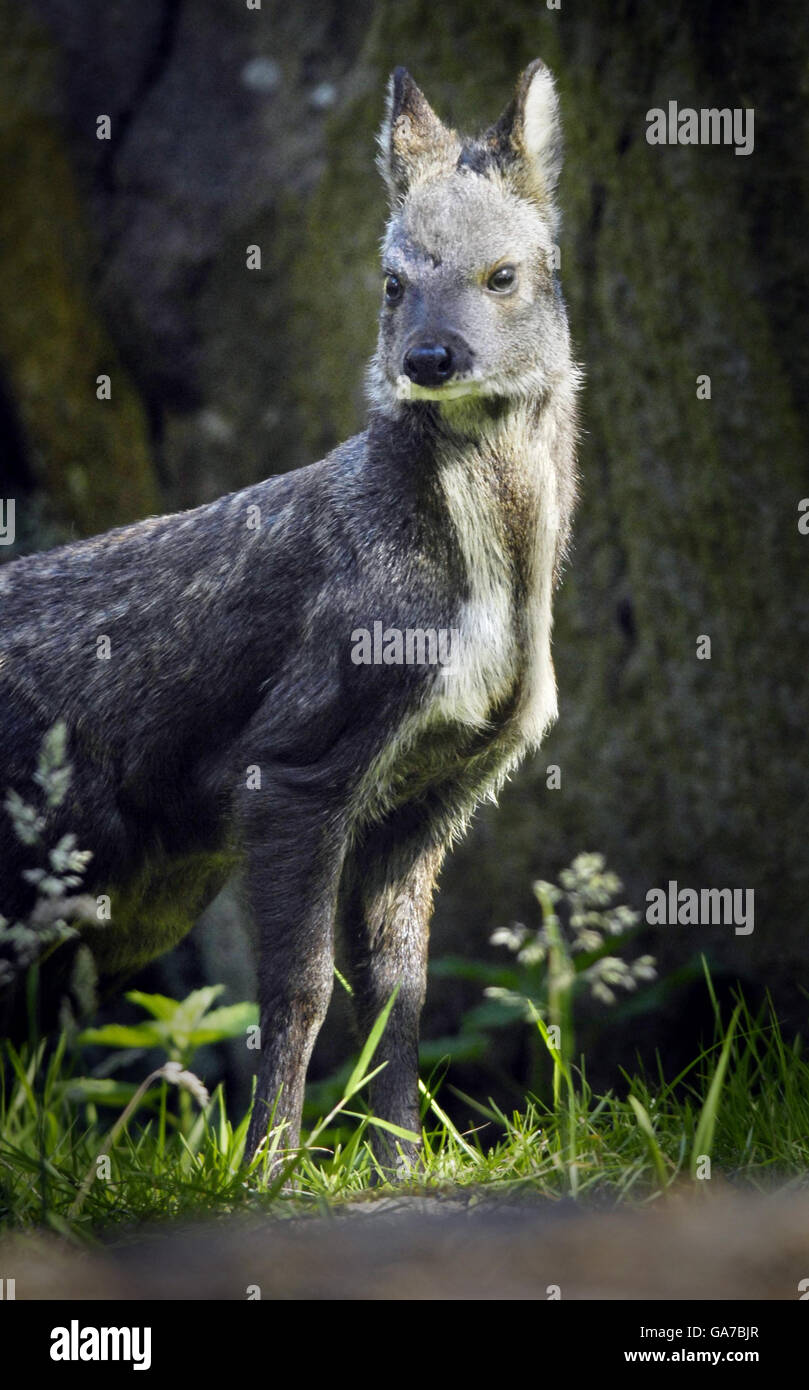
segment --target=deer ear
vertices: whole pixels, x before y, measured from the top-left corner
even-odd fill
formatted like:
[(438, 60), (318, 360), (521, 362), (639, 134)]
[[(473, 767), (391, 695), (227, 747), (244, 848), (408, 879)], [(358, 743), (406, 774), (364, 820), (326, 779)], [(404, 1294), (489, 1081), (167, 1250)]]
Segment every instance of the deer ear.
[(536, 59), (521, 74), (514, 96), (497, 123), (486, 133), (485, 140), (495, 154), (503, 170), (519, 192), (553, 211), (553, 200), (562, 162), (562, 140), (558, 98), (552, 75), (542, 60)]
[(441, 122), (406, 69), (399, 66), (392, 74), (388, 84), (386, 114), (378, 138), (380, 149), (378, 164), (388, 189), (391, 203), (395, 206), (401, 203), (413, 182), (439, 170), (452, 168), (461, 149), (456, 133)]

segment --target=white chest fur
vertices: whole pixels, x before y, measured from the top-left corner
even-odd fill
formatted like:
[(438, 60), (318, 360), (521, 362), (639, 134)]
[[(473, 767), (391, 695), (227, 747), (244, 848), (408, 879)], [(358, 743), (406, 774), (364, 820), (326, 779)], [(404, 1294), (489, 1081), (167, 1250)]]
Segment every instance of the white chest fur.
[[(531, 419), (528, 407), (511, 412), (507, 423), (481, 432), (475, 446), (444, 450), (438, 470), (450, 518), (455, 530), (467, 575), (468, 597), (461, 607), (456, 661), (438, 671), (431, 711), (473, 727), (484, 728), (493, 709), (519, 686), (519, 721), (526, 743), (537, 746), (557, 713), (556, 687), (551, 655), (551, 600), (559, 521), (556, 476), (545, 430)], [(516, 613), (514, 538), (515, 517), (511, 519), (512, 535), (503, 506), (509, 480), (502, 477), (503, 466), (519, 480), (520, 516), (515, 522), (524, 548), (523, 569), (527, 576), (524, 613)]]
[[(439, 473), (451, 525), (455, 531), (466, 572), (468, 595), (457, 616), (458, 637), (450, 666), (438, 666), (430, 695), (409, 715), (373, 761), (357, 789), (356, 803), (361, 819), (383, 816), (405, 794), (409, 765), (423, 735), (452, 722), (485, 730), (498, 703), (509, 698), (517, 685), (519, 696), (518, 717), (524, 746), (537, 748), (557, 713), (556, 685), (551, 655), (551, 601), (560, 524), (560, 510), (553, 450), (560, 447), (558, 421), (545, 415), (537, 423), (528, 405), (511, 412), (506, 426), (480, 432), (476, 446), (446, 447), (439, 460)], [(515, 562), (497, 474), (498, 461), (522, 480), (522, 497), (524, 597), (518, 600), (515, 593)], [(516, 757), (512, 751), (502, 769), (503, 776)]]

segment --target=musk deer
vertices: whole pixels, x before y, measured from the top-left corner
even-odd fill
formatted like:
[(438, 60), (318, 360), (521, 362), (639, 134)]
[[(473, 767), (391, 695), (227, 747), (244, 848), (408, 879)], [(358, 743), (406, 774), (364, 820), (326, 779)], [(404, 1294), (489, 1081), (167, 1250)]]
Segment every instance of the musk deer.
[[(316, 463), (180, 514), (154, 518), (10, 563), (0, 571), (3, 785), (25, 793), (44, 731), (60, 720), (66, 725), (72, 776), (68, 796), (47, 822), (50, 835), (72, 832), (92, 856), (82, 888), (111, 898), (111, 922), (81, 924), (102, 980), (111, 984), (177, 942), (235, 866), (242, 865), (258, 940), (261, 1053), (249, 1152), (265, 1137), (269, 1119), (286, 1122), (285, 1146), (297, 1144), (306, 1066), (332, 992), (335, 926), (341, 930), (361, 1031), (399, 988), (376, 1060), (385, 1063), (370, 1097), (376, 1114), (399, 1127), (418, 1130), (417, 1052), (433, 888), (443, 857), (481, 799), (494, 793), (526, 752), (537, 747), (558, 710), (550, 641), (552, 595), (565, 551), (575, 494), (575, 368), (555, 265), (560, 134), (557, 96), (549, 70), (537, 60), (526, 69), (503, 116), (479, 138), (465, 138), (442, 123), (404, 68), (392, 75), (378, 161), (390, 196), (378, 345), (368, 373), (368, 428)], [(1, 911), (8, 918), (31, 911), (33, 888), (21, 876), (32, 856), (0, 813)], [(449, 660), (435, 657), (441, 633), (453, 633)]]

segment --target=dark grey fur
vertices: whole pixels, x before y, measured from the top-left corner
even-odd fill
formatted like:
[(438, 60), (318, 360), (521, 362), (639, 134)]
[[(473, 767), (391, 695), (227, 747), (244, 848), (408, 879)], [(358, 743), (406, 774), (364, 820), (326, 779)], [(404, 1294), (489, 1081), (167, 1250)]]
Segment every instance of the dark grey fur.
[[(417, 1050), (433, 885), (446, 849), (481, 797), (496, 788), (532, 740), (523, 727), (532, 591), (554, 571), (566, 537), (573, 497), (573, 412), (551, 376), (527, 398), (522, 387), (509, 399), (507, 361), (497, 361), (497, 388), (460, 415), (435, 400), (394, 400), (399, 347), (384, 308), (368, 429), (313, 466), (266, 481), (187, 513), (149, 520), (13, 563), (0, 570), (0, 714), (3, 742), (2, 784), (26, 795), (42, 735), (58, 719), (67, 722), (73, 777), (69, 795), (49, 826), (49, 838), (71, 830), (93, 855), (83, 889), (112, 895), (112, 923), (83, 927), (104, 981), (115, 982), (177, 941), (236, 864), (245, 859), (249, 899), (261, 945), (259, 989), (263, 1046), (249, 1150), (261, 1142), (275, 1097), (291, 1145), (297, 1138), (306, 1066), (332, 990), (335, 920), (344, 933), (361, 1032), (367, 1029), (396, 984), (401, 989), (376, 1061), (387, 1062), (371, 1097), (378, 1114), (403, 1127), (418, 1129)], [(428, 720), (437, 675), (434, 666), (353, 664), (351, 633), (381, 620), (392, 628), (460, 628), (475, 584), (441, 481), (439, 461), (447, 456), (479, 469), (483, 439), (508, 567), (514, 662), (478, 726), (443, 710)], [(410, 123), (407, 149), (396, 152), (396, 121), (420, 95), (405, 73), (394, 79), (385, 137), (397, 166), (391, 242), (406, 258), (407, 172), (415, 134), (423, 142), (412, 171), (417, 184), (434, 131)], [(530, 503), (526, 437), (556, 410), (552, 547), (538, 562), (536, 532), (544, 497)], [(559, 381), (572, 374), (561, 296), (543, 266), (526, 301), (519, 331), (522, 380), (531, 338), (525, 315), (535, 312), (543, 351), (559, 339)], [(8, 918), (29, 911), (32, 894), (20, 876), (29, 859), (0, 812), (0, 910)], [(457, 281), (449, 329), (470, 343), (470, 360), (480, 360), (477, 321), (465, 318)], [(491, 148), (494, 172), (520, 163), (519, 129), (509, 154), (497, 154), (509, 134), (501, 122)], [(459, 177), (454, 133), (443, 129), (448, 182)], [(477, 173), (473, 159), (465, 177), (488, 181), (488, 158)], [(429, 306), (431, 330), (441, 332), (441, 304)], [(97, 639), (110, 638), (111, 659), (97, 659)], [(249, 767), (261, 770), (261, 789), (247, 787)], [(505, 447), (513, 411), (515, 448)], [(549, 213), (539, 197), (536, 225)]]

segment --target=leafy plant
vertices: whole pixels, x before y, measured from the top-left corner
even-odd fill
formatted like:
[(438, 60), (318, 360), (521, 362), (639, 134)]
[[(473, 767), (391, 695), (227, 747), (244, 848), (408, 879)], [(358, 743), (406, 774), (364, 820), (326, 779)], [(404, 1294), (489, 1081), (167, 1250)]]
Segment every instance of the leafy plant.
[(528, 1023), (537, 1037), (531, 1089), (539, 1091), (543, 1054), (552, 1060), (553, 1109), (564, 1119), (566, 1161), (575, 1191), (576, 1087), (574, 1076), (575, 1043), (573, 1009), (576, 995), (586, 990), (603, 1004), (615, 1004), (619, 991), (634, 992), (640, 983), (656, 979), (655, 961), (647, 954), (628, 962), (615, 952), (627, 944), (637, 929), (639, 913), (613, 901), (623, 886), (616, 875), (606, 869), (603, 855), (582, 853), (560, 875), (560, 886), (540, 880), (533, 887), (540, 909), (540, 922), (532, 928), (520, 923), (494, 931), (491, 944), (506, 947), (514, 959), (511, 967), (448, 959), (438, 962), (434, 972), (474, 980), (484, 985), (484, 1002), (466, 1013), (458, 1041), (443, 1039), (424, 1051), (433, 1062), (440, 1046), (453, 1057), (470, 1058), (485, 1052), (487, 1030)]
[[(567, 1067), (574, 1057), (573, 1005), (578, 994), (588, 990), (602, 1004), (614, 1004), (620, 991), (627, 993), (656, 977), (654, 958), (646, 954), (629, 963), (616, 954), (634, 936), (640, 916), (635, 910), (612, 902), (622, 887), (619, 877), (605, 868), (604, 857), (598, 854), (581, 854), (560, 875), (560, 886), (539, 880), (533, 886), (540, 908), (540, 922), (533, 929), (520, 923), (494, 931), (491, 944), (505, 947), (514, 959), (510, 966), (447, 957), (436, 962), (432, 972), (482, 984), (485, 1002), (467, 1011), (457, 1043), (443, 1039), (424, 1051), (429, 1060), (438, 1061), (438, 1047), (460, 1058), (480, 1056), (486, 1049), (486, 1035), (489, 1030), (527, 1023), (536, 1028), (538, 1018), (548, 1026)], [(554, 1093), (557, 1098), (563, 1075), (554, 1062)]]
[(258, 1009), (256, 1004), (244, 1002), (213, 1009), (212, 1005), (225, 989), (224, 985), (213, 985), (191, 992), (182, 1002), (160, 994), (149, 994), (134, 990), (126, 993), (126, 999), (144, 1010), (150, 1017), (134, 1024), (113, 1023), (83, 1030), (78, 1039), (79, 1044), (97, 1044), (115, 1049), (160, 1048), (168, 1060), (189, 1068), (199, 1047), (244, 1035), (248, 1027), (258, 1023)]
[[(212, 1005), (224, 990), (224, 985), (213, 985), (194, 991), (181, 1002), (160, 994), (150, 994), (135, 990), (127, 992), (126, 999), (143, 1009), (150, 1017), (134, 1024), (113, 1023), (83, 1030), (78, 1039), (80, 1045), (99, 1045), (114, 1049), (162, 1049), (168, 1063), (185, 1073), (190, 1072), (195, 1055), (202, 1046), (244, 1036), (248, 1028), (258, 1022), (258, 1008), (254, 1003), (244, 1002), (213, 1009)], [(181, 1128), (185, 1134), (190, 1130), (191, 1121), (189, 1089), (180, 1087), (178, 1091)], [(161, 1086), (160, 1107), (160, 1142), (165, 1142), (166, 1125), (169, 1118), (167, 1107), (168, 1087), (164, 1078)]]
[(633, 991), (639, 982), (655, 979), (655, 960), (647, 954), (630, 963), (604, 949), (609, 939), (623, 945), (639, 923), (640, 914), (624, 905), (609, 905), (622, 887), (620, 879), (606, 868), (601, 854), (581, 854), (560, 875), (561, 888), (545, 881), (537, 881), (533, 888), (541, 909), (541, 924), (533, 930), (521, 924), (497, 930), (491, 937), (491, 943), (508, 947), (524, 970), (524, 988), (517, 991), (490, 986), (485, 993), (519, 1007), (528, 1019), (538, 1013), (558, 1023), (565, 997), (571, 997), (574, 989), (588, 986), (593, 996), (606, 1004), (615, 1003), (617, 990)]

